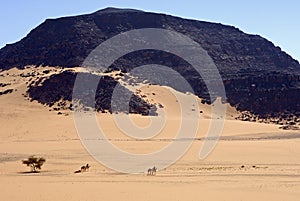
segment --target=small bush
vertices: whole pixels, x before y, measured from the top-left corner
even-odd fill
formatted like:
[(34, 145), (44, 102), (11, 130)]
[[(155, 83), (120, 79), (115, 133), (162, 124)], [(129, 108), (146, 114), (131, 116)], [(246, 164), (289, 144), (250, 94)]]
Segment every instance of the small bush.
[(31, 168), (31, 172), (35, 173), (38, 172), (39, 172), (39, 169), (40, 171), (42, 166), (46, 161), (47, 160), (41, 157), (39, 158), (34, 156), (30, 156), (27, 160), (22, 160), (22, 163), (30, 167)]

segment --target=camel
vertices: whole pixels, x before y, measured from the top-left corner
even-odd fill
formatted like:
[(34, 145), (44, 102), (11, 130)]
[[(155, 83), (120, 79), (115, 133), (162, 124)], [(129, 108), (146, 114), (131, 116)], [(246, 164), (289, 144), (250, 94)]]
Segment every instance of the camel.
[(148, 171), (147, 175), (150, 176), (148, 175), (155, 176), (156, 174), (157, 168), (154, 166), (153, 168), (149, 168)]
[(88, 171), (90, 166), (88, 165), (90, 164), (86, 164), (86, 166), (82, 166), (81, 168), (81, 172), (84, 172)]
[(89, 164), (85, 164), (87, 165), (81, 167), (81, 169), (74, 172), (75, 173), (82, 173), (88, 171), (90, 167)]

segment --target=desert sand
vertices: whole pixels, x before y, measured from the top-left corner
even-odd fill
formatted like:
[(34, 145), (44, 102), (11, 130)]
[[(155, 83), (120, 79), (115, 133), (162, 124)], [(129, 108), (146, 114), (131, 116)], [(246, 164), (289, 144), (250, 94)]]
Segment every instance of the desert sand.
[[(199, 160), (198, 156), (211, 120), (210, 106), (201, 104), (199, 99), (200, 120), (196, 138), (187, 153), (174, 164), (157, 172), (156, 176), (147, 176), (146, 172), (139, 174), (122, 174), (108, 168), (103, 165), (90, 156), (79, 140), (71, 111), (63, 111), (61, 116), (35, 101), (31, 102), (22, 95), (26, 90), (26, 83), (29, 78), (17, 76), (32, 69), (19, 70), (12, 69), (0, 73), (5, 76), (0, 78), (2, 83), (11, 83), (6, 88), (14, 89), (13, 93), (0, 96), (0, 183), (1, 189), (0, 200), (19, 201), (45, 201), (64, 200), (68, 201), (119, 200), (156, 200), (173, 201), (228, 200), (232, 201), (239, 200), (286, 200), (295, 201), (300, 199), (300, 131), (289, 131), (281, 130), (277, 125), (239, 121), (234, 118), (237, 114), (234, 108), (228, 107), (225, 125), (218, 144), (208, 157), (203, 160)], [(149, 100), (162, 104), (167, 116), (165, 128), (152, 140), (137, 141), (126, 136), (116, 127), (111, 114), (97, 114), (99, 124), (112, 142), (121, 149), (134, 153), (149, 153), (166, 146), (174, 138), (178, 125), (179, 119), (183, 116), (188, 118), (190, 114), (181, 114), (175, 97), (169, 88), (158, 86), (143, 87), (142, 92), (148, 95)], [(41, 156), (47, 159), (40, 173), (28, 173), (28, 168), (20, 161), (32, 155)], [(136, 115), (129, 115), (138, 126), (146, 126), (150, 123), (148, 117)], [(76, 174), (73, 173), (88, 162), (92, 168), (87, 172)]]

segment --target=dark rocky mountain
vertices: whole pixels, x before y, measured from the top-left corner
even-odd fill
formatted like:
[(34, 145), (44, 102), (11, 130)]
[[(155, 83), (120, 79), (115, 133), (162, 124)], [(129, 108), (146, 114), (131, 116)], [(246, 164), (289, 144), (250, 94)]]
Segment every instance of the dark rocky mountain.
[[(8, 45), (0, 50), (0, 69), (4, 70), (14, 67), (22, 68), (27, 65), (46, 66), (75, 67), (80, 66), (89, 53), (100, 44), (111, 37), (126, 31), (142, 28), (161, 28), (176, 31), (186, 35), (201, 45), (213, 60), (219, 70), (225, 85), (228, 102), (242, 111), (249, 111), (253, 114), (263, 117), (270, 117), (284, 114), (300, 116), (300, 66), (298, 61), (294, 59), (272, 43), (258, 35), (247, 34), (234, 27), (215, 23), (185, 19), (163, 14), (152, 13), (129, 9), (108, 8), (91, 14), (55, 19), (48, 19), (39, 26), (30, 32), (27, 36), (17, 43)], [(126, 72), (138, 65), (153, 63), (166, 65), (175, 69), (179, 69), (194, 89), (195, 93), (209, 103), (210, 101), (205, 85), (200, 77), (195, 75), (187, 63), (183, 60), (169, 53), (152, 50), (145, 50), (131, 53), (120, 58), (112, 65), (110, 69), (119, 69)], [(48, 92), (48, 87), (40, 87), (39, 90), (29, 89), (31, 98), (46, 102), (39, 94)], [(62, 75), (59, 79), (68, 79), (71, 84), (73, 79), (68, 75)], [(66, 97), (71, 96), (67, 93)]]

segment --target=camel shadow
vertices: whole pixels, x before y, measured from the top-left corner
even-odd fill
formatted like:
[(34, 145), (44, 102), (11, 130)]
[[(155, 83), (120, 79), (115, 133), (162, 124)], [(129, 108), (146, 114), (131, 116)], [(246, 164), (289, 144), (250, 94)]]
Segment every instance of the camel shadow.
[(36, 172), (28, 171), (24, 171), (22, 172), (16, 172), (19, 174), (26, 174), (24, 175), (29, 174), (38, 174), (42, 172), (34, 171)]

